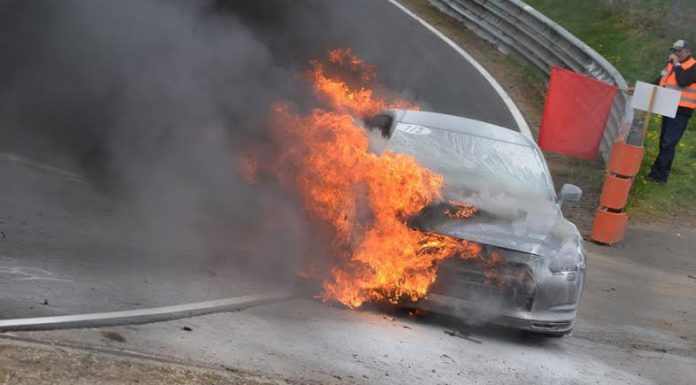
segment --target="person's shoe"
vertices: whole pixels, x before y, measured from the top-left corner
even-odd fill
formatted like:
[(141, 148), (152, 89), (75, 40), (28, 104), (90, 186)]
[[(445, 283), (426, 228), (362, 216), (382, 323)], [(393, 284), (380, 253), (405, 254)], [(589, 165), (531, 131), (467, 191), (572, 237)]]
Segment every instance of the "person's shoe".
[(648, 181), (660, 184), (664, 184), (666, 183), (666, 179), (659, 178), (651, 174), (649, 174), (645, 177)]

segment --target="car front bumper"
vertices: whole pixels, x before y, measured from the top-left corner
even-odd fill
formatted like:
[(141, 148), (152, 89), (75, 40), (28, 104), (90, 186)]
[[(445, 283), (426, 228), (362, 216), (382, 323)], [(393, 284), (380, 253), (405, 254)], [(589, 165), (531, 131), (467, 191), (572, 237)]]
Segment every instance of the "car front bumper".
[(472, 269), (465, 264), (456, 262), (441, 266), (438, 278), (426, 302), (426, 308), (460, 317), (500, 324), (507, 326), (542, 333), (562, 334), (571, 330), (575, 321), (584, 281), (584, 270), (572, 272), (551, 273), (547, 268), (520, 264), (506, 270), (505, 274), (497, 275), (502, 279), (497, 282), (490, 282), (486, 277), (485, 271)]

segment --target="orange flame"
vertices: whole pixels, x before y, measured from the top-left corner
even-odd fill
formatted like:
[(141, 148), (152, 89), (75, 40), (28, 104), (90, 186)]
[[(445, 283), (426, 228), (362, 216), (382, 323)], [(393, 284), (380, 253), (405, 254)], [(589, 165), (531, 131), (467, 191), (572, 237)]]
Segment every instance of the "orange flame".
[[(407, 220), (432, 202), (440, 199), (444, 181), (443, 177), (419, 165), (413, 157), (388, 151), (380, 155), (368, 152), (368, 136), (357, 120), (389, 108), (418, 108), (414, 103), (405, 101), (388, 102), (375, 97), (372, 90), (363, 86), (356, 89), (340, 78), (330, 77), (325, 70), (325, 63), (313, 60), (310, 74), (317, 97), (329, 106), (331, 110), (316, 109), (305, 115), (295, 114), (287, 103), (274, 106), (273, 123), (275, 139), (280, 145), (272, 170), (283, 184), (298, 195), (309, 217), (315, 221), (327, 225), (331, 236), (332, 265), (323, 279), (320, 298), (326, 301), (338, 301), (350, 307), (358, 307), (368, 300), (387, 300), (395, 303), (404, 299), (414, 301), (425, 297), (436, 278), (438, 261), (449, 257), (478, 258), (481, 252), (479, 244), (412, 229), (407, 226)], [(350, 49), (330, 51), (328, 63), (358, 73), (362, 81), (374, 80), (374, 67), (364, 64)], [(455, 215), (461, 211), (473, 214), (476, 209), (460, 205)]]
[[(419, 109), (417, 104), (406, 100), (396, 100), (390, 103), (374, 97), (374, 93), (370, 88), (360, 87), (353, 89), (343, 80), (330, 77), (327, 73), (326, 64), (319, 61), (310, 61), (311, 69), (308, 73), (313, 82), (314, 91), (318, 98), (329, 105), (335, 112), (346, 113), (359, 118), (364, 118), (372, 116), (382, 111), (390, 108)], [(328, 57), (329, 63), (337, 65), (342, 72), (357, 75), (361, 81), (369, 81), (375, 79), (375, 67), (364, 63), (361, 59), (354, 55), (351, 49), (336, 49), (329, 52)]]
[(471, 217), (477, 213), (477, 208), (473, 206), (464, 204), (454, 201), (449, 201), (449, 204), (453, 206), (453, 208), (450, 208), (445, 211), (445, 215), (451, 218), (456, 218), (463, 219)]

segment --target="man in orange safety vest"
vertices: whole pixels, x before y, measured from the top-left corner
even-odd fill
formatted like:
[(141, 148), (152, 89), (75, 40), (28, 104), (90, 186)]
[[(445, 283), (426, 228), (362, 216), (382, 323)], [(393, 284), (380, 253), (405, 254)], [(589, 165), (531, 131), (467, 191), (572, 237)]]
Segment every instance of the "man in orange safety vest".
[(659, 153), (647, 177), (648, 180), (659, 183), (667, 182), (677, 146), (684, 133), (690, 118), (696, 106), (696, 60), (692, 58), (689, 43), (684, 40), (678, 40), (672, 46), (666, 68), (654, 83), (660, 86), (681, 91), (681, 97), (677, 113), (674, 118), (663, 117), (660, 138)]

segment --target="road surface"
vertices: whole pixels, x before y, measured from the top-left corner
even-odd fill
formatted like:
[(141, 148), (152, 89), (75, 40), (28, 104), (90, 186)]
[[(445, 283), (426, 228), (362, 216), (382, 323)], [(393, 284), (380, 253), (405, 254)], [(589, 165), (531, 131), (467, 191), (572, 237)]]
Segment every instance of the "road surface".
[[(194, 365), (212, 365), (298, 382), (378, 384), (460, 384), (534, 383), (541, 384), (628, 384), (655, 383), (690, 384), (696, 376), (693, 292), (696, 284), (680, 267), (691, 263), (687, 256), (670, 252), (669, 263), (658, 264), (640, 248), (622, 255), (589, 245), (588, 282), (574, 335), (559, 339), (540, 338), (490, 326), (471, 327), (436, 315), (420, 318), (369, 311), (358, 312), (320, 303), (309, 296), (232, 313), (223, 313), (147, 325), (4, 334), (13, 338), (60, 345), (104, 349), (122, 353), (135, 352)], [(241, 239), (230, 249), (213, 246), (222, 237), (229, 246), (229, 218), (214, 218), (200, 226), (200, 233), (210, 235), (211, 245), (171, 248), (167, 240), (191, 236), (176, 227), (148, 221), (147, 210), (103, 193), (77, 176), (0, 157), (0, 180), (7, 181), (0, 189), (0, 314), (2, 319), (139, 309), (244, 295), (294, 284), (293, 276), (276, 276), (269, 284), (266, 266), (239, 267), (240, 255), (246, 251)], [(334, 8), (331, 14), (317, 16), (304, 34), (280, 35), (273, 23), (256, 27), (280, 63), (302, 69), (307, 59), (337, 46), (349, 46), (365, 58), (380, 65), (378, 75), (391, 88), (420, 100), (428, 109), (471, 117), (514, 128), (515, 120), (490, 85), (460, 54), (385, 0), (323, 1)], [(669, 229), (654, 240), (652, 253), (665, 253), (657, 248), (672, 234)], [(637, 230), (631, 230), (637, 240), (651, 239)], [(259, 15), (240, 14), (247, 21)]]

